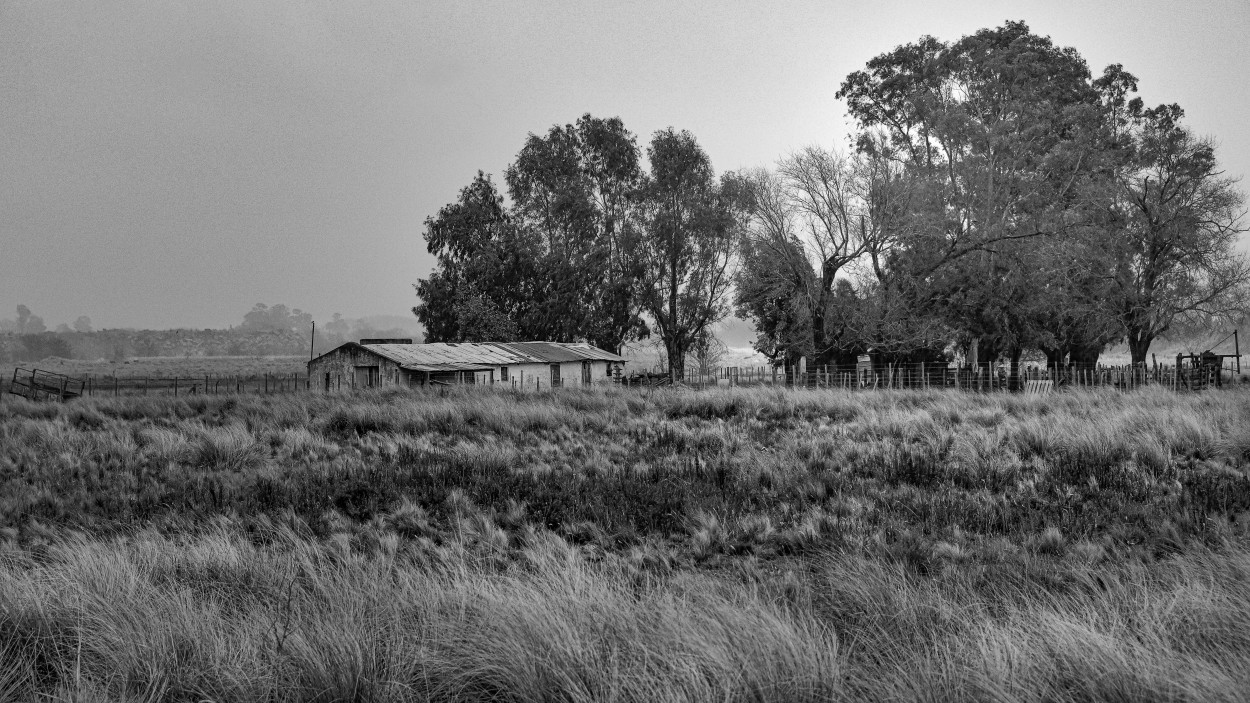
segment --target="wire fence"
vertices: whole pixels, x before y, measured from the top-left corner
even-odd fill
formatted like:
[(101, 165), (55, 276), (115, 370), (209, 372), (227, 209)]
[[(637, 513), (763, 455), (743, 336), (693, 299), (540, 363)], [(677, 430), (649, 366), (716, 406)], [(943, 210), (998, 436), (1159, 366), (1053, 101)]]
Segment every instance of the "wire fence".
[[(1125, 390), (1149, 386), (1183, 390), (1199, 390), (1237, 385), (1242, 377), (1231, 365), (1189, 364), (1058, 366), (1028, 365), (1018, 367), (1016, 375), (1012, 377), (1009, 365), (994, 363), (973, 366), (944, 363), (868, 364), (814, 366), (801, 371), (782, 367), (730, 367), (710, 369), (687, 368), (681, 383), (694, 387), (767, 385), (807, 388), (837, 388), (849, 390), (944, 388), (977, 391), (1014, 390), (1043, 390), (1067, 387), (1113, 388)], [(668, 374), (637, 375), (630, 380), (637, 385), (664, 385), (672, 382)]]
[[(176, 375), (171, 377), (144, 375), (88, 375), (71, 377), (76, 390), (73, 397), (126, 397), (152, 395), (193, 396), (201, 395), (248, 394), (257, 395), (291, 393), (309, 390), (307, 374), (284, 374), (223, 375), (210, 373), (202, 376)], [(30, 397), (31, 381), (46, 373), (35, 369), (18, 368), (10, 378), (0, 379), (0, 397), (13, 393)]]
[[(687, 369), (679, 385), (697, 388), (767, 386), (816, 389), (871, 390), (906, 389), (910, 390), (951, 389), (970, 391), (1017, 391), (1044, 392), (1064, 388), (1106, 388), (1124, 390), (1155, 386), (1183, 392), (1242, 385), (1247, 379), (1231, 368), (1200, 364), (1121, 366), (1098, 365), (1089, 367), (1028, 365), (1020, 367), (1014, 379), (1007, 365), (993, 363), (974, 366), (947, 364), (919, 363), (873, 365), (827, 365), (802, 370), (770, 366)], [(73, 383), (60, 382), (59, 392), (41, 376), (45, 373), (34, 369), (17, 369), (11, 378), (0, 378), (0, 403), (9, 393), (35, 398), (167, 396), (271, 395), (326, 390), (311, 385), (307, 373), (234, 375), (207, 374), (202, 376), (90, 375), (69, 378)], [(641, 388), (674, 385), (667, 373), (646, 373), (621, 376), (612, 385)], [(355, 386), (336, 386), (332, 392), (350, 392)], [(33, 393), (41, 384), (45, 393)]]

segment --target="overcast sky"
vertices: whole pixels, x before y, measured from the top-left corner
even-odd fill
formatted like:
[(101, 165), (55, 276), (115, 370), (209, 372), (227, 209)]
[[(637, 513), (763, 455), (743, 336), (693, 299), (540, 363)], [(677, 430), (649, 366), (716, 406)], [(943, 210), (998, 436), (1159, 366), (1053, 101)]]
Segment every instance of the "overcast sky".
[(719, 171), (759, 166), (808, 144), (845, 145), (850, 129), (835, 93), (842, 79), (876, 55), (928, 33), (947, 41), (1014, 18), (1084, 55), (1094, 73), (1117, 61), (1138, 77), (1146, 103), (1179, 102), (1196, 131), (1214, 138), (1228, 174), (1250, 175), (1246, 38), (1250, 36), (1250, 4), (1244, 0), (1204, 2), (688, 2), (625, 3), (217, 0), (213, 2), (0, 1), (0, 318), (23, 302), (51, 326), (88, 314), (97, 327), (213, 327), (236, 323), (257, 301), (303, 308), (317, 317), (405, 314), (415, 302), (411, 284), (432, 266), (421, 236), (423, 219), (454, 198), (479, 168), (500, 177), (528, 134), (582, 115), (619, 116), (644, 146), (653, 131), (669, 126), (692, 130)]

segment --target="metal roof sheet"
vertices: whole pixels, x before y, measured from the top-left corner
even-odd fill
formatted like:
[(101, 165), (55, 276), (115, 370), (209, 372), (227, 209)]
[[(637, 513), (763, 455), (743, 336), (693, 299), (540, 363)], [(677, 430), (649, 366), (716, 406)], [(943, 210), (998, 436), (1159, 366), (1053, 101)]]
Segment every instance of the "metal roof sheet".
[(511, 343), (439, 343), (417, 344), (364, 344), (360, 346), (412, 370), (466, 370), (497, 366), (531, 363), (551, 363), (595, 360), (625, 362), (624, 358), (586, 344), (539, 342), (515, 342)]
[(445, 364), (402, 364), (401, 368), (412, 371), (438, 372), (457, 371), (485, 371), (492, 370), (498, 366), (494, 365), (474, 364), (470, 363), (460, 364), (447, 363)]
[(544, 342), (513, 342), (499, 345), (515, 350), (520, 353), (537, 357), (547, 362), (569, 362), (587, 360), (617, 361), (624, 362), (624, 358), (601, 349), (585, 344)]
[(438, 366), (453, 365), (458, 369), (487, 367), (531, 362), (540, 360), (528, 358), (511, 350), (489, 343), (431, 343), (429, 344), (371, 344), (362, 346), (403, 366)]

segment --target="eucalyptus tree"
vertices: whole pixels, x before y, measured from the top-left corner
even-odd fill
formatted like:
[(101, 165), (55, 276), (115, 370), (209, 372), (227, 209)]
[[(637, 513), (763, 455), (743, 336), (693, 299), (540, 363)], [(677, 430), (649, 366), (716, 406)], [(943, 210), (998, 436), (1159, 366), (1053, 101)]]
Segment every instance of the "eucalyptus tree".
[(527, 229), (539, 243), (540, 268), (546, 285), (540, 305), (535, 305), (529, 327), (542, 338), (557, 341), (588, 340), (600, 347), (618, 351), (623, 343), (647, 333), (635, 294), (640, 273), (638, 261), (632, 254), (639, 232), (639, 192), (643, 176), (635, 138), (618, 118), (602, 119), (586, 114), (573, 125), (553, 126), (544, 137), (531, 134), (506, 175), (515, 223)]
[(643, 310), (652, 320), (665, 348), (671, 380), (683, 379), (686, 355), (711, 325), (724, 318), (729, 310), (728, 301), (749, 189), (740, 177), (729, 174), (717, 180), (709, 158), (691, 133), (670, 128), (655, 133), (647, 151), (651, 169), (643, 188), (644, 211), (641, 235), (634, 250), (642, 269), (637, 290)]
[(425, 235), (428, 251), (436, 257), (436, 267), (428, 278), (420, 279), (414, 286), (420, 302), (412, 310), (425, 329), (425, 338), (427, 342), (509, 341), (522, 334), (528, 337), (531, 330), (522, 328), (523, 323), (535, 317), (531, 312), (540, 296), (543, 282), (534, 253), (537, 245), (523, 228), (518, 227), (504, 204), (502, 196), (489, 176), (479, 172), (472, 182), (461, 190), (457, 201), (442, 207), (436, 215), (425, 219)]
[(554, 125), (544, 136), (530, 134), (505, 175), (510, 204), (488, 176), (480, 173), (458, 198), (425, 222), (427, 247), (436, 257), (436, 270), (415, 285), (420, 302), (413, 310), (425, 327), (429, 341), (474, 341), (522, 339), (570, 342), (585, 341), (616, 351), (624, 342), (647, 333), (636, 295), (640, 267), (632, 252), (639, 234), (638, 213), (642, 177), (636, 140), (618, 118), (602, 119), (584, 115), (572, 125)]

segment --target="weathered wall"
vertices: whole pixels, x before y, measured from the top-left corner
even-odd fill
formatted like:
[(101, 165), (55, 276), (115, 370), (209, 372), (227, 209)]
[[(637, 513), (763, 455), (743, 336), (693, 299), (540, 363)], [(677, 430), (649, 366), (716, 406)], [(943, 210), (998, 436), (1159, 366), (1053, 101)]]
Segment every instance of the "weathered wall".
[[(534, 389), (541, 381), (541, 388), (549, 388), (551, 384), (551, 363), (537, 363), (535, 364), (518, 364), (509, 366), (509, 386), (522, 387), (522, 372), (523, 374), (523, 387)], [(564, 387), (582, 386), (582, 362), (578, 361), (560, 363), (561, 382)], [(614, 381), (607, 374), (611, 362), (601, 361), (591, 361), (591, 386), (610, 384)], [(496, 370), (496, 380), (500, 376)], [(618, 362), (617, 366), (624, 366)]]
[(358, 388), (363, 384), (357, 382), (356, 366), (379, 366), (378, 383), (383, 387), (398, 385), (407, 383), (406, 372), (402, 372), (396, 363), (378, 355), (353, 347), (336, 349), (309, 363), (310, 387), (314, 390), (325, 391), (325, 375), (330, 373), (330, 390)]
[[(356, 374), (357, 366), (379, 366), (379, 384), (384, 387), (399, 385), (416, 385), (421, 382), (422, 374), (403, 370), (395, 363), (378, 355), (353, 347), (333, 351), (309, 363), (311, 387), (316, 390), (325, 390), (325, 374), (330, 373), (330, 390), (357, 388), (363, 387)], [(509, 379), (506, 383), (501, 380), (500, 367), (493, 367), (489, 374), (485, 372), (470, 373), (475, 376), (475, 382), (529, 389), (551, 387), (551, 364), (547, 363), (508, 364)], [(560, 363), (562, 387), (577, 387), (582, 385), (582, 361)], [(591, 386), (609, 385), (614, 381), (608, 374), (609, 369), (624, 364), (604, 361), (591, 361)], [(435, 374), (436, 379), (445, 382), (456, 382), (457, 374)]]

